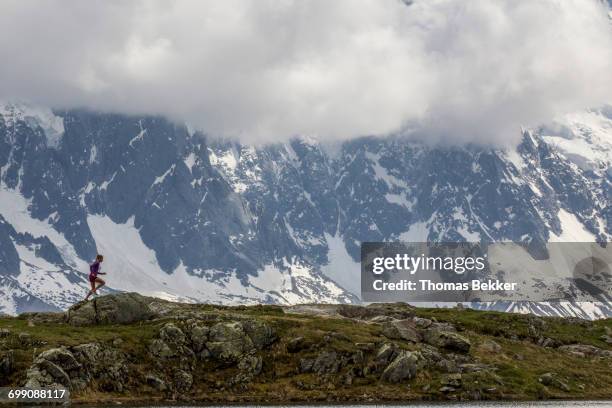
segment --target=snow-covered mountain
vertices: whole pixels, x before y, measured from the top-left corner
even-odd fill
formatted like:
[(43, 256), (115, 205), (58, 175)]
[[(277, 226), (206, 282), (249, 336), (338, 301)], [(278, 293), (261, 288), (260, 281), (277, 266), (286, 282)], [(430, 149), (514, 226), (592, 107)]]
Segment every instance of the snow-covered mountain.
[[(496, 149), (473, 146), (436, 147), (398, 137), (364, 138), (330, 146), (307, 139), (295, 139), (289, 143), (257, 147), (209, 139), (199, 133), (157, 117), (133, 117), (77, 111), (54, 112), (6, 103), (0, 110), (0, 312), (62, 308), (85, 296), (87, 265), (97, 252), (104, 253), (109, 285), (113, 290), (132, 290), (163, 297), (198, 301), (252, 303), (344, 302), (359, 301), (359, 246), (362, 241), (404, 240), (409, 241), (610, 241), (612, 234), (612, 107), (569, 115), (557, 124), (524, 131), (522, 142), (517, 148)], [(610, 305), (540, 305), (506, 304), (493, 307), (520, 311), (533, 310), (548, 314), (575, 314), (592, 317), (612, 315)]]

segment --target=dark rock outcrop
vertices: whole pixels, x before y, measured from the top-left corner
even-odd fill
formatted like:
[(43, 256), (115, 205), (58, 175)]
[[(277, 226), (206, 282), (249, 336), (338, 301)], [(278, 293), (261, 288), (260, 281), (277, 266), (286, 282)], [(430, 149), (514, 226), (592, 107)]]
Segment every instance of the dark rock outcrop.
[(273, 328), (266, 324), (262, 322), (254, 320), (248, 320), (243, 322), (242, 323), (243, 329), (251, 340), (254, 346), (259, 350), (266, 348), (277, 340), (277, 336)]
[(26, 374), (26, 387), (32, 388), (63, 387), (73, 390), (80, 390), (86, 388), (94, 379), (101, 391), (121, 391), (128, 376), (125, 355), (121, 352), (98, 343), (87, 343), (68, 349), (64, 347), (49, 349), (39, 354)]
[(421, 355), (417, 352), (402, 351), (387, 367), (383, 372), (381, 378), (384, 381), (392, 383), (398, 383), (415, 377), (417, 370), (417, 364)]
[(390, 339), (398, 340), (401, 339), (416, 343), (420, 342), (422, 339), (422, 337), (415, 322), (411, 319), (406, 319), (404, 320), (394, 320), (383, 324), (383, 330), (382, 332), (384, 336)]
[(211, 327), (208, 340), (206, 346), (214, 358), (227, 363), (237, 363), (241, 358), (244, 355), (255, 350), (253, 342), (244, 330), (243, 325), (239, 322), (225, 322), (223, 323), (218, 323)]
[(470, 341), (466, 338), (454, 332), (435, 329), (430, 329), (424, 332), (424, 341), (431, 345), (453, 351), (464, 353), (468, 353), (470, 349), (471, 345)]

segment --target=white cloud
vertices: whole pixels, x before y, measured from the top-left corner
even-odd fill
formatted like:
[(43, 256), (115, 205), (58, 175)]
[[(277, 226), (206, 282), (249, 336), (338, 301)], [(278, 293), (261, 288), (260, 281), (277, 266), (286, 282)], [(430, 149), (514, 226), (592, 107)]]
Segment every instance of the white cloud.
[(558, 114), (595, 105), (612, 99), (612, 30), (605, 6), (599, 0), (552, 0), (530, 1), (502, 0), (419, 0), (408, 6), (398, 0), (328, 0), (110, 1), (105, 2), (5, 0), (0, 5), (0, 97), (56, 107), (83, 107), (107, 111), (162, 114), (176, 120), (188, 122), (213, 134), (236, 137), (248, 142), (278, 141), (300, 134), (338, 140), (369, 134), (383, 134), (407, 127), (430, 138), (447, 142), (507, 143), (517, 140), (520, 126), (548, 121)]

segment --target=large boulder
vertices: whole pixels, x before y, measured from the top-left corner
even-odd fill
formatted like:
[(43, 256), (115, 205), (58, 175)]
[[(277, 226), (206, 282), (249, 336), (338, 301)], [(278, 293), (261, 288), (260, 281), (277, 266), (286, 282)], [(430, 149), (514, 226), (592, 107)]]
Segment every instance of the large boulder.
[(76, 359), (83, 368), (77, 377), (73, 376), (72, 381), (75, 387), (85, 388), (90, 381), (94, 380), (101, 390), (121, 392), (124, 388), (125, 380), (129, 377), (128, 373), (127, 358), (123, 352), (115, 348), (94, 342), (80, 345), (72, 348), (72, 353)]
[(224, 322), (216, 324), (211, 327), (206, 345), (213, 358), (228, 363), (237, 363), (243, 355), (247, 354), (255, 350), (253, 342), (245, 331), (241, 322)]
[(81, 302), (73, 306), (67, 311), (65, 316), (68, 323), (75, 326), (80, 326), (100, 324), (126, 324), (150, 319), (156, 316), (155, 311), (149, 306), (150, 300), (136, 293), (122, 293), (104, 296), (85, 302)]
[(159, 333), (160, 339), (169, 344), (185, 345), (187, 338), (184, 332), (178, 327), (173, 323), (167, 323), (160, 329)]
[(261, 373), (263, 364), (262, 356), (251, 355), (247, 355), (242, 357), (242, 358), (238, 364), (238, 372), (231, 381), (235, 384), (245, 383), (251, 381), (253, 378)]
[(65, 316), (66, 320), (70, 325), (77, 326), (84, 326), (97, 324), (97, 313), (94, 301), (98, 300), (96, 299), (88, 302), (80, 302), (72, 306), (66, 311)]
[(29, 368), (26, 374), (26, 382), (25, 386), (29, 388), (54, 388), (63, 387), (72, 389), (73, 385), (71, 380), (71, 376), (76, 377), (82, 366), (75, 358), (73, 354), (64, 347), (60, 347), (47, 350), (38, 355), (34, 361), (33, 365)]
[(33, 366), (30, 367), (26, 373), (26, 381), (25, 388), (65, 388), (72, 389), (72, 383), (69, 376), (62, 368), (47, 360), (36, 361)]
[(406, 319), (402, 320), (396, 320), (388, 322), (383, 324), (382, 334), (386, 337), (390, 339), (399, 340), (404, 340), (416, 343), (420, 342), (422, 339), (415, 322), (411, 319)]
[(273, 328), (267, 324), (256, 320), (248, 320), (241, 323), (245, 331), (257, 349), (261, 350), (268, 347), (277, 340), (277, 336)]
[(128, 372), (125, 355), (118, 350), (96, 343), (87, 343), (68, 349), (64, 347), (49, 349), (39, 354), (26, 374), (26, 387), (35, 388), (47, 388), (64, 387), (73, 390), (82, 390), (94, 382), (103, 391), (122, 391)]
[(469, 340), (455, 332), (447, 331), (443, 331), (436, 329), (430, 329), (425, 331), (424, 336), (424, 341), (429, 344), (439, 348), (444, 348), (448, 350), (464, 353), (468, 353), (470, 349), (471, 345)]
[(38, 360), (45, 360), (50, 361), (60, 366), (65, 370), (70, 371), (81, 368), (81, 364), (77, 360), (72, 353), (65, 348), (61, 347), (48, 350), (43, 352), (38, 356)]
[(210, 329), (209, 327), (197, 324), (193, 324), (189, 329), (188, 333), (192, 348), (195, 353), (200, 353), (206, 351), (206, 343), (208, 340)]
[(392, 383), (398, 383), (415, 377), (417, 370), (417, 364), (419, 360), (418, 352), (402, 351), (387, 367), (383, 372), (381, 378), (384, 381)]
[(393, 343), (383, 343), (377, 351), (374, 360), (376, 364), (385, 366), (395, 359), (400, 352), (401, 351), (397, 345)]
[(341, 366), (341, 361), (338, 355), (335, 351), (323, 351), (318, 354), (313, 363), (312, 370), (314, 372), (321, 375), (324, 374), (330, 374), (337, 373)]
[(160, 359), (178, 359), (182, 367), (188, 368), (194, 363), (195, 353), (189, 346), (188, 337), (183, 331), (183, 330), (173, 323), (166, 323), (159, 331), (158, 338), (152, 340), (149, 345), (149, 350), (152, 355)]
[(299, 360), (299, 371), (302, 373), (312, 372), (321, 375), (338, 373), (341, 368), (345, 365), (346, 360), (340, 356), (337, 352), (324, 350), (319, 353), (315, 358), (304, 358)]

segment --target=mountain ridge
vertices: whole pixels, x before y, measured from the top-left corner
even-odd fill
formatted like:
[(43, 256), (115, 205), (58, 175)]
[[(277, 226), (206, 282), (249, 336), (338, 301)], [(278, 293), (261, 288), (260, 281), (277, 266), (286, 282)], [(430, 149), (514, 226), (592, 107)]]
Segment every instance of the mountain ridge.
[[(51, 308), (64, 308), (85, 293), (87, 262), (99, 251), (107, 254), (110, 287), (176, 299), (228, 303), (356, 302), (359, 244), (364, 241), (407, 240), (458, 241), (462, 240), (609, 241), (611, 234), (611, 142), (612, 114), (605, 108), (574, 115), (564, 124), (523, 131), (523, 142), (515, 149), (497, 149), (472, 146), (440, 148), (398, 137), (357, 139), (343, 143), (332, 154), (316, 140), (302, 138), (283, 144), (255, 147), (215, 139), (155, 116), (134, 117), (78, 111), (52, 111), (5, 104), (0, 117), (0, 250), (4, 255), (0, 264), (0, 290), (6, 299), (0, 310), (17, 313), (37, 301)], [(609, 317), (610, 307), (574, 308), (556, 313)]]

